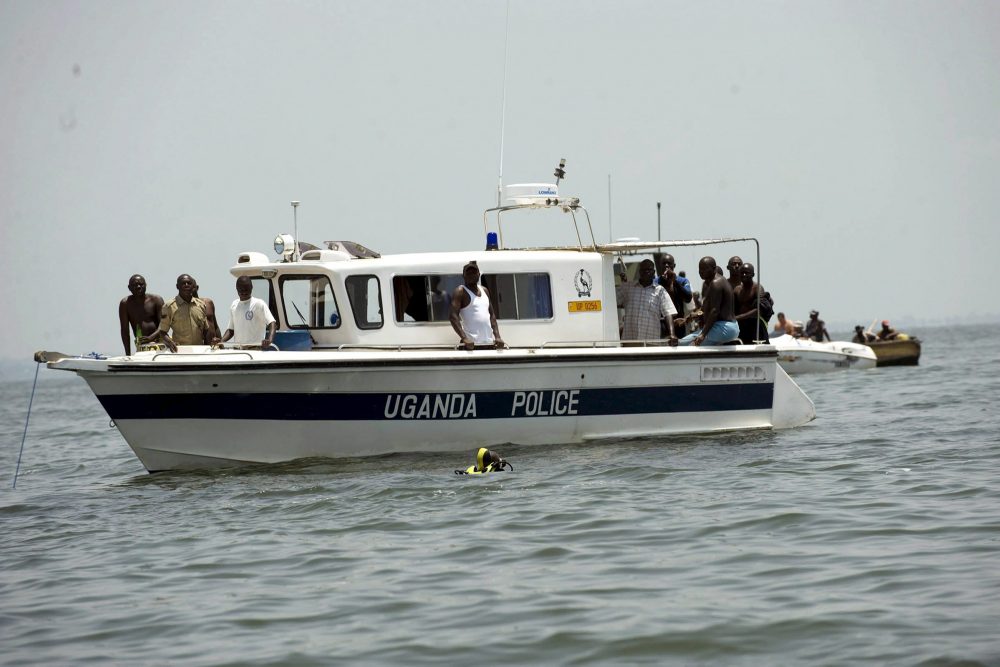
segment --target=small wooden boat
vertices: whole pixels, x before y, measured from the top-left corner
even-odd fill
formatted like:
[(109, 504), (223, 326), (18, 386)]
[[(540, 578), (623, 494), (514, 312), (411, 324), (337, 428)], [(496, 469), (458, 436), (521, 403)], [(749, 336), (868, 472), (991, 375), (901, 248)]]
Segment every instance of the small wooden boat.
[(896, 339), (881, 341), (874, 341), (867, 344), (876, 355), (877, 367), (903, 365), (918, 365), (921, 351), (921, 343), (919, 339), (901, 334)]

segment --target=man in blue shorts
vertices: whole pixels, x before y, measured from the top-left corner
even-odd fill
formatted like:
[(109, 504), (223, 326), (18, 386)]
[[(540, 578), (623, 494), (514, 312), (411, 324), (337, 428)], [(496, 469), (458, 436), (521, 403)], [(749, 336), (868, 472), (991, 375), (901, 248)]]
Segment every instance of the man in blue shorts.
[(738, 339), (739, 329), (735, 319), (734, 296), (732, 287), (727, 279), (717, 273), (717, 265), (714, 257), (706, 256), (699, 261), (699, 275), (704, 281), (703, 307), (704, 321), (702, 329), (686, 336), (679, 341), (679, 345), (719, 345)]

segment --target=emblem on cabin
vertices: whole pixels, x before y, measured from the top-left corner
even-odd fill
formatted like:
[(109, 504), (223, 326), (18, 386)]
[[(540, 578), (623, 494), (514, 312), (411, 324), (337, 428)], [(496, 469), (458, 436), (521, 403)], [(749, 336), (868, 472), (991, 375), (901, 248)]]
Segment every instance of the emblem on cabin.
[(592, 288), (592, 276), (584, 269), (580, 269), (576, 274), (574, 278), (574, 285), (579, 297), (590, 297)]

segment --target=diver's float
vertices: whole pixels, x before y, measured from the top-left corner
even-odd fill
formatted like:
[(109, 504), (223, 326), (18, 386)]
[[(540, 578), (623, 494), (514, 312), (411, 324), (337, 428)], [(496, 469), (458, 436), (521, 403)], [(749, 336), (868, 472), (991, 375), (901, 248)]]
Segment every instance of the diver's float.
[[(268, 302), (281, 330), (275, 340), (281, 351), (180, 346), (178, 352), (148, 351), (115, 358), (72, 357), (43, 351), (35, 356), (53, 369), (75, 372), (86, 381), (146, 470), (154, 471), (282, 462), (307, 457), (354, 457), (409, 451), (459, 451), (508, 443), (529, 444), (575, 443), (626, 437), (797, 427), (815, 418), (813, 403), (778, 365), (778, 352), (770, 345), (672, 348), (659, 341), (622, 341), (619, 337), (615, 263), (624, 256), (680, 245), (702, 245), (754, 239), (597, 243), (580, 200), (559, 196), (557, 184), (508, 185), (504, 202), (483, 214), (486, 250), (382, 255), (350, 241), (328, 241), (321, 247), (302, 245), (286, 234), (275, 240), (276, 260), (258, 252), (241, 252), (230, 273), (254, 280), (254, 295)], [(492, 297), (507, 350), (456, 350), (457, 337), (447, 318), (451, 292), (462, 282), (461, 267), (475, 259)], [(519, 210), (542, 215), (545, 210), (567, 213), (577, 234), (574, 245), (515, 249), (504, 243), (503, 214)]]

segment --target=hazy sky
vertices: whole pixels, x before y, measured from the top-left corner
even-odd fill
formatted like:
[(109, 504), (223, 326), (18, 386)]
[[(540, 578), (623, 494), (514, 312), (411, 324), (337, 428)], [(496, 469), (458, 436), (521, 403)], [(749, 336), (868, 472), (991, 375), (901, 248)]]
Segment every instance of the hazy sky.
[[(116, 309), (132, 273), (144, 273), (152, 291), (171, 298), (178, 273), (193, 273), (205, 295), (227, 305), (236, 295), (228, 270), (241, 250), (270, 251), (274, 235), (292, 230), (290, 199), (300, 200), (299, 235), (304, 240), (350, 239), (382, 252), (480, 249), (483, 209), (495, 203), (498, 174), (506, 1), (168, 2), (0, 0), (0, 210), (3, 293), (0, 356), (28, 359), (34, 350), (121, 352)], [(747, 2), (511, 1), (503, 174), (505, 183), (546, 181), (560, 158), (568, 159), (562, 193), (579, 195), (592, 214), (598, 236), (656, 238), (656, 201), (662, 201), (663, 238), (757, 236), (762, 244), (761, 277), (779, 309), (800, 320), (814, 307), (830, 323), (890, 318), (898, 323), (959, 316), (996, 317), (1000, 310), (986, 277), (1000, 248), (1000, 2)], [(680, 267), (695, 275), (699, 250), (677, 252)], [(725, 248), (716, 253), (750, 255), (750, 248)]]

